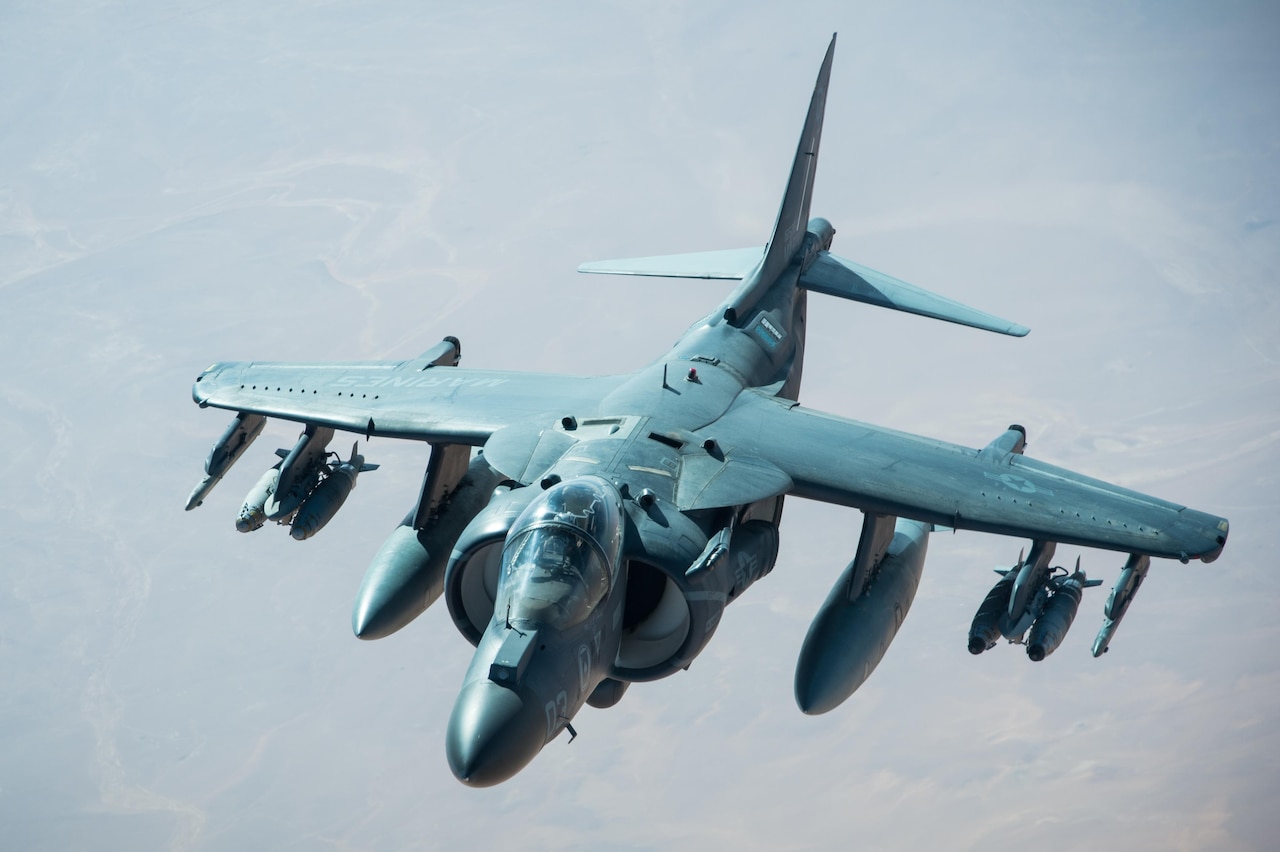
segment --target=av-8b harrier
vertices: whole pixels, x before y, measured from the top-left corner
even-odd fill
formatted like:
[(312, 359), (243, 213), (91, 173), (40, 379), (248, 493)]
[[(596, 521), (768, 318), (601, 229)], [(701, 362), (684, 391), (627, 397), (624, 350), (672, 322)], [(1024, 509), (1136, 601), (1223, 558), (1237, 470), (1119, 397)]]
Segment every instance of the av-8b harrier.
[(1075, 616), (1084, 588), (1099, 582), (1051, 565), (1056, 542), (1128, 553), (1093, 649), (1103, 653), (1154, 557), (1212, 561), (1223, 551), (1228, 521), (1027, 458), (1024, 428), (1014, 425), (977, 451), (804, 408), (799, 400), (809, 293), (823, 294), (1021, 337), (1029, 330), (830, 254), (834, 227), (809, 212), (835, 37), (822, 63), (773, 233), (763, 248), (585, 264), (584, 272), (739, 280), (729, 297), (654, 362), (629, 376), (585, 377), (459, 368), (460, 344), (452, 337), (413, 360), (323, 363), (218, 363), (197, 377), (192, 394), (199, 405), (236, 411), (186, 508), (199, 504), (273, 416), (306, 424), (301, 436), (250, 492), (236, 525), (245, 532), (276, 520), (304, 540), (329, 522), (367, 466), (355, 447), (347, 459), (326, 450), (336, 431), (429, 442), (432, 451), (418, 500), (372, 560), (354, 604), (353, 629), (364, 640), (397, 632), (443, 595), (456, 627), (477, 648), (449, 721), (446, 748), (450, 769), (466, 784), (485, 787), (510, 778), (571, 724), (583, 704), (612, 707), (632, 683), (656, 680), (687, 668), (711, 639), (726, 607), (774, 567), (784, 500), (789, 494), (862, 510), (862, 532), (855, 554), (819, 611), (802, 648), (795, 679), (796, 701), (805, 713), (825, 713), (849, 697), (881, 660), (917, 592), (930, 531), (940, 526), (1028, 538), (1031, 546), (993, 587), (975, 616), (968, 647), (979, 654), (1003, 638), (1023, 643), (1033, 661), (1053, 653)]

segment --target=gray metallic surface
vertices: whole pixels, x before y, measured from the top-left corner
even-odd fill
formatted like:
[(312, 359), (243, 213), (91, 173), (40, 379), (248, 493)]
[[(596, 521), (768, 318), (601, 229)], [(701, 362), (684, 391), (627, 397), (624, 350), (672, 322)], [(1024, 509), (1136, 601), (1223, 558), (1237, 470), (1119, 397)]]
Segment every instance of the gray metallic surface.
[(268, 520), (284, 523), (290, 520), (304, 501), (315, 489), (325, 468), (328, 444), (335, 434), (332, 428), (308, 424), (292, 449), (285, 455), (280, 467), (277, 485), (268, 498), (264, 508)]
[(188, 511), (202, 504), (204, 499), (259, 435), (264, 427), (267, 418), (261, 415), (240, 412), (228, 426), (219, 440), (211, 450), (206, 460), (205, 475), (190, 495), (185, 507)]
[[(352, 630), (359, 639), (380, 639), (404, 627), (438, 599), (443, 591), (445, 568), (454, 544), (465, 527), (488, 503), (501, 478), (482, 458), (476, 458), (469, 467), (465, 476), (450, 485), (448, 499), (440, 499), (421, 529), (415, 529), (411, 522), (415, 512), (390, 534), (373, 559), (362, 580), (352, 612)], [(433, 450), (433, 463), (439, 458)]]
[[(929, 530), (927, 525), (908, 520), (898, 520), (893, 526), (893, 539), (880, 563), (867, 570), (856, 556), (837, 582), (811, 625), (803, 643), (796, 668), (794, 689), (797, 704), (804, 713), (814, 715), (829, 712), (849, 697), (871, 674), (880, 662), (907, 615), (919, 584), (927, 550)], [(869, 584), (851, 601), (847, 591), (853, 576), (866, 570), (871, 576)]]
[[(497, 599), (500, 604), (480, 640), (452, 714), (446, 736), (446, 752), (452, 772), (466, 785), (481, 787), (499, 783), (517, 773), (549, 742), (568, 726), (574, 715), (607, 677), (620, 643), (625, 580), (620, 561), (623, 538), (621, 496), (606, 480), (588, 477), (556, 485), (535, 497), (522, 512), (508, 539), (513, 545), (505, 549)], [(548, 606), (549, 601), (579, 602), (577, 582), (589, 589), (592, 579), (577, 573), (584, 563), (574, 560), (572, 552), (605, 571), (608, 586), (603, 599), (581, 612), (573, 606)], [(569, 538), (584, 546), (575, 551), (533, 551), (520, 545), (541, 535)]]
[(1074, 620), (1080, 604), (1085, 581), (1085, 574), (1077, 570), (1072, 576), (1057, 584), (1044, 611), (1033, 625), (1027, 638), (1027, 656), (1034, 661), (1040, 661), (1054, 652), (1061, 643)]
[(972, 308), (827, 252), (822, 252), (810, 268), (801, 276), (800, 285), (811, 291), (1018, 337), (1028, 334), (1029, 328)]
[(753, 390), (743, 394), (717, 425), (719, 433), (740, 436), (741, 449), (764, 454), (795, 482), (794, 495), (907, 517), (952, 527), (1173, 558), (1199, 558), (1210, 562), (1220, 553), (1228, 532), (1227, 520), (1017, 455), (1002, 464), (987, 463), (975, 450), (782, 404)]
[(242, 533), (254, 531), (262, 527), (267, 519), (266, 505), (273, 495), (278, 485), (281, 465), (278, 463), (263, 474), (250, 490), (244, 499), (236, 521), (236, 529)]
[[(1226, 543), (1227, 520), (1024, 457), (1025, 429), (1013, 426), (980, 451), (799, 407), (809, 289), (1017, 336), (1026, 329), (830, 255), (834, 228), (823, 218), (808, 219), (834, 39), (822, 63), (773, 234), (751, 269), (740, 270), (748, 255), (739, 251), (588, 265), (583, 271), (720, 276), (738, 270), (741, 284), (658, 359), (630, 375), (593, 378), (458, 368), (458, 342), (450, 338), (413, 360), (333, 363), (219, 363), (198, 376), (192, 394), (198, 405), (235, 410), (246, 424), (264, 415), (306, 423), (305, 436), (248, 498), (240, 523), (252, 529), (266, 517), (286, 521), (316, 486), (332, 430), (431, 442), (434, 457), (417, 504), (373, 560), (352, 614), (353, 630), (364, 639), (384, 636), (407, 623), (443, 593), (457, 629), (477, 647), (449, 723), (445, 749), (454, 775), (473, 787), (500, 783), (526, 765), (589, 701), (610, 707), (632, 682), (658, 679), (688, 667), (714, 635), (726, 607), (775, 566), (784, 497), (798, 496), (856, 508), (866, 516), (858, 551), (815, 620), (796, 671), (796, 700), (805, 712), (825, 712), (847, 698), (880, 662), (918, 587), (930, 524), (1025, 537), (1037, 543), (1029, 559), (992, 591), (971, 632), (971, 648), (995, 642), (991, 629), (1017, 641), (1051, 602), (1046, 567), (1057, 541), (1148, 556), (1213, 561)], [(535, 590), (516, 554), (527, 516), (571, 484), (591, 483), (608, 502), (617, 545), (596, 544), (610, 575), (606, 590), (556, 614), (551, 584)], [(464, 447), (483, 447), (484, 475), (459, 481)], [(1046, 627), (1065, 632), (1067, 602), (1050, 608)]]
[(1030, 607), (1033, 598), (1040, 588), (1044, 586), (1051, 570), (1050, 563), (1056, 551), (1056, 543), (1051, 541), (1035, 541), (1025, 559), (1013, 572), (1015, 577), (1006, 614), (1010, 623), (1016, 623), (1023, 619)]
[(357, 452), (358, 442), (353, 445), (349, 459), (344, 461), (339, 460), (329, 464), (324, 478), (303, 501), (290, 525), (290, 535), (296, 540), (304, 540), (314, 535), (330, 522), (355, 487), (360, 473), (377, 469), (378, 464), (366, 464), (364, 456)]
[(1120, 623), (1146, 577), (1150, 567), (1150, 557), (1134, 554), (1129, 557), (1109, 596), (1104, 609), (1103, 622), (1092, 647), (1093, 656), (1098, 657), (1109, 650), (1109, 646)]
[(980, 654), (994, 647), (1002, 635), (1001, 625), (1008, 622), (1008, 612), (1012, 589), (1018, 573), (1013, 570), (1007, 570), (990, 590), (975, 614), (969, 634), (968, 648), (971, 654)]

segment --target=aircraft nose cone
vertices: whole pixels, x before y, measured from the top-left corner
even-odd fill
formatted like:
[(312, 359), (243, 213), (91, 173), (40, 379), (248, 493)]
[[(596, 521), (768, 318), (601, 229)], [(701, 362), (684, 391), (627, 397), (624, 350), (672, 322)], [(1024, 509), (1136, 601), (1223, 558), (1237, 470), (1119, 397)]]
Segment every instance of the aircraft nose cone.
[(546, 721), (544, 710), (516, 692), (489, 681), (478, 681), (465, 686), (457, 699), (449, 723), (446, 739), (446, 753), (452, 773), (465, 784), (475, 787), (492, 786), (508, 779), (529, 763), (540, 750), (545, 741)]

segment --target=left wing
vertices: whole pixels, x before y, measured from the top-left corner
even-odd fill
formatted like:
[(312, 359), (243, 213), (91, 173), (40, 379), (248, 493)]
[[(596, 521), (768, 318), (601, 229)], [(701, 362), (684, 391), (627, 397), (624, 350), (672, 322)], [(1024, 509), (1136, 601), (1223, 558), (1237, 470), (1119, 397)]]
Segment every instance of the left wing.
[(797, 403), (747, 390), (711, 428), (720, 443), (770, 461), (793, 480), (793, 495), (954, 527), (1154, 556), (1211, 561), (1222, 551), (1228, 532), (1228, 521), (1009, 452), (982, 451), (886, 429), (799, 407)]
[(311, 363), (235, 362), (214, 364), (196, 379), (192, 397), (202, 407), (210, 406), (329, 427), (361, 434), (480, 446), (495, 430), (514, 423), (594, 409), (625, 377), (579, 377), (554, 374), (475, 370), (444, 366), (415, 369), (415, 361)]
[(726, 279), (732, 280), (745, 278), (760, 262), (764, 255), (764, 247), (744, 248), (683, 254), (598, 261), (583, 263), (577, 269), (583, 273), (683, 278)]

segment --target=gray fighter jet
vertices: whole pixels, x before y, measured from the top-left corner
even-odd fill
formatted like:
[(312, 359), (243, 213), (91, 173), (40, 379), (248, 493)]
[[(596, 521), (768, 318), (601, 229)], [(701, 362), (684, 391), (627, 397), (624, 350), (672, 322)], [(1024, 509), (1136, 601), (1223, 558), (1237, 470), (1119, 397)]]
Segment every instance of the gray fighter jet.
[(212, 453), (187, 508), (198, 505), (273, 416), (305, 424), (301, 437), (261, 479), (243, 505), (237, 527), (248, 532), (271, 520), (292, 524), (295, 539), (311, 537), (333, 516), (367, 465), (354, 448), (348, 461), (326, 450), (335, 431), (429, 442), (432, 453), (418, 500), (375, 556), (359, 591), (351, 620), (357, 637), (374, 640), (399, 630), (443, 595), (456, 626), (476, 648), (449, 723), (446, 748), (450, 769), (466, 784), (485, 787), (510, 778), (571, 724), (584, 702), (603, 709), (617, 703), (631, 683), (655, 680), (687, 668), (713, 636), (725, 608), (775, 566), (784, 500), (789, 494), (862, 510), (858, 549), (810, 627), (795, 674), (795, 699), (804, 713), (824, 713), (847, 699), (877, 665), (909, 609), (919, 581), (930, 531), (939, 526), (1022, 537), (1032, 544), (983, 601), (968, 641), (977, 654), (1004, 638), (1025, 644), (1033, 661), (1053, 653), (1076, 613), (1083, 589), (1098, 582), (1050, 566), (1056, 542), (1129, 554), (1093, 653), (1105, 651), (1153, 557), (1213, 561), (1229, 534), (1227, 520), (1029, 459), (1022, 426), (1012, 426), (982, 449), (972, 449), (807, 409), (798, 404), (810, 292), (1018, 336), (1029, 330), (831, 254), (833, 225), (809, 213), (835, 37), (819, 72), (774, 230), (765, 247), (585, 264), (583, 272), (738, 280), (728, 298), (655, 361), (629, 376), (585, 377), (459, 368), (460, 344), (452, 337), (412, 360), (338, 363), (216, 363), (197, 377), (192, 393), (197, 404), (238, 412)]

